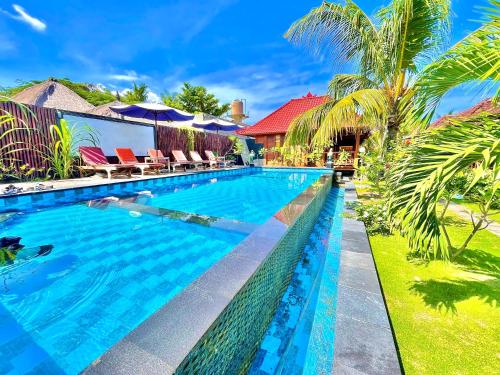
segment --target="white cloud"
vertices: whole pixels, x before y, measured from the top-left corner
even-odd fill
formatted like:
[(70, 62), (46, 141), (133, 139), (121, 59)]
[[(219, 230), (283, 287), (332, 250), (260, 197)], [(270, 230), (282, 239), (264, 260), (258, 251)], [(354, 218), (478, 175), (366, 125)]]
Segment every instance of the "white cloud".
[[(286, 102), (293, 98), (297, 98), (306, 95), (309, 91), (319, 95), (325, 93), (327, 79), (314, 78), (311, 72), (296, 70), (294, 67), (277, 71), (270, 66), (264, 65), (246, 65), (186, 79), (190, 83), (204, 86), (223, 102), (230, 102), (234, 99), (246, 99), (250, 117), (246, 122), (253, 123), (258, 121)], [(169, 92), (178, 92), (182, 82), (174, 82), (169, 88)]]
[(162, 103), (161, 97), (157, 94), (154, 92), (149, 90), (147, 94), (147, 102), (154, 103)]
[(111, 74), (106, 77), (111, 80), (121, 81), (132, 82), (148, 80), (150, 77), (146, 75), (140, 74), (132, 70), (128, 70), (121, 74)]
[(17, 14), (12, 14), (4, 10), (1, 10), (4, 14), (11, 18), (16, 20), (27, 24), (32, 27), (35, 31), (41, 32), (45, 31), (47, 27), (46, 23), (39, 19), (30, 15), (24, 8), (16, 4), (11, 5)]

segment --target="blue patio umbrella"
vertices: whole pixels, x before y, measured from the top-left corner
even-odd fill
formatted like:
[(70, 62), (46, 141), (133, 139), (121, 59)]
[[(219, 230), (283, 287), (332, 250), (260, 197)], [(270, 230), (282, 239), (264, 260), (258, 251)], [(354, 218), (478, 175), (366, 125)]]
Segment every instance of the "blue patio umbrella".
[(152, 103), (138, 103), (138, 104), (114, 106), (110, 106), (111, 110), (124, 116), (154, 120), (155, 124), (155, 147), (157, 144), (157, 121), (185, 121), (194, 119), (194, 115), (188, 113), (162, 104)]
[[(226, 121), (219, 119), (215, 119), (211, 120), (199, 121), (192, 123), (192, 127), (199, 128), (206, 130), (214, 131), (218, 134), (219, 130), (222, 131), (233, 131), (241, 129), (243, 127), (234, 123)], [(220, 149), (221, 147), (220, 143), (220, 139), (217, 139), (217, 148), (218, 148), (217, 152), (220, 153)]]
[(216, 120), (209, 120), (193, 122), (192, 125), (194, 127), (217, 132), (222, 131), (233, 131), (238, 130), (242, 128), (242, 126), (223, 120), (218, 119)]

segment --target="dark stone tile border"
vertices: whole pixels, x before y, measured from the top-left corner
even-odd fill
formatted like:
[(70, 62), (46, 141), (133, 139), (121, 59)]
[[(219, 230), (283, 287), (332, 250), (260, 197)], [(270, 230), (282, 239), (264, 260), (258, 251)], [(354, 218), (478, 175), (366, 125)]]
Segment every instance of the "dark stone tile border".
[[(338, 290), (338, 298), (336, 314), (336, 318), (333, 373), (337, 375), (350, 374), (354, 375), (373, 374), (398, 374), (402, 373), (394, 339), (374, 261), (364, 224), (354, 219), (344, 217), (343, 222)], [(345, 200), (344, 213), (352, 213), (347, 204), (357, 200), (357, 196), (353, 183), (347, 183), (345, 189)]]
[[(240, 243), (235, 249), (208, 270), (185, 289), (85, 369), (83, 374), (169, 374), (175, 372), (187, 357), (215, 324), (221, 315), (248, 284), (264, 263), (273, 255), (274, 249), (278, 247), (294, 224), (304, 215), (308, 215), (308, 209), (315, 201), (317, 195), (323, 194), (323, 200), (332, 183), (332, 173), (321, 175), (318, 181), (314, 183)], [(265, 304), (270, 301), (261, 301)]]

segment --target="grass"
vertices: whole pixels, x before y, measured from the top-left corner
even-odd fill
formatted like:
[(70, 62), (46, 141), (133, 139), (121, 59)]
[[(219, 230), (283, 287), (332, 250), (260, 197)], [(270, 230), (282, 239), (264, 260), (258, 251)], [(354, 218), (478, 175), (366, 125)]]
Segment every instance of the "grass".
[[(408, 257), (407, 241), (398, 234), (387, 236), (376, 235), (369, 237), (387, 303), (401, 357), (406, 374), (497, 374), (500, 364), (500, 243), (498, 237), (488, 231), (480, 231), (471, 242), (467, 250), (451, 263), (440, 261), (425, 262), (419, 258)], [(454, 243), (462, 243), (471, 228), (469, 223), (450, 213), (447, 217), (450, 235)], [(364, 202), (376, 201), (377, 197), (367, 188), (358, 189), (359, 198)]]
[[(463, 206), (465, 207), (474, 213), (480, 213), (480, 210), (478, 204), (474, 202), (470, 201), (466, 199), (453, 199), (453, 202)], [(492, 212), (496, 212), (493, 214), (488, 216), (490, 218), (498, 223), (500, 223), (500, 210), (492, 210)]]

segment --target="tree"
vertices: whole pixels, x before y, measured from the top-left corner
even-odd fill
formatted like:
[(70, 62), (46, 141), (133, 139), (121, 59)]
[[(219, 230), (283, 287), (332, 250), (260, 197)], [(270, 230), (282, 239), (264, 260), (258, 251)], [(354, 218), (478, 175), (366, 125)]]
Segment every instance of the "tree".
[(454, 178), (470, 168), (474, 171), (474, 177), (468, 180), (465, 187), (465, 194), (482, 182), (482, 186), (478, 193), (480, 197), (481, 216), (476, 222), (473, 218), (473, 230), (470, 237), (457, 251), (462, 252), (474, 234), (488, 224), (488, 213), (493, 203), (498, 202), (498, 195), (500, 187), (500, 121), (497, 115), (484, 115), (479, 117), (462, 120), (456, 119), (448, 126), (424, 132), (413, 140), (405, 156), (395, 164), (390, 179), (390, 187), (389, 212), (392, 219), (408, 239), (411, 248), (425, 256), (431, 255), (447, 258), (458, 253), (452, 253), (451, 243), (447, 239), (446, 227), (438, 214), (441, 198), (446, 198), (447, 193), (455, 182)]
[(186, 82), (185, 82), (182, 88), (182, 92), (177, 94), (166, 94), (162, 96), (162, 100), (166, 105), (192, 113), (198, 113), (200, 112), (216, 116), (220, 116), (229, 111), (230, 107), (228, 103), (219, 105), (219, 101), (214, 94), (209, 93), (205, 87), (201, 86), (194, 86)]
[[(372, 19), (351, 0), (347, 0), (345, 5), (324, 2), (290, 27), (285, 36), (292, 42), (305, 45), (315, 52), (322, 54), (332, 53), (334, 61), (342, 60), (357, 66), (357, 72), (353, 74), (336, 74), (329, 84), (329, 100), (322, 105), (307, 112), (293, 122), (288, 132), (286, 142), (290, 144), (298, 144), (310, 141), (314, 144), (327, 145), (343, 131), (366, 127), (385, 133), (387, 144), (397, 139), (401, 129), (409, 129), (426, 125), (430, 119), (434, 109), (446, 89), (427, 95), (430, 82), (445, 81), (442, 74), (457, 56), (467, 56), (471, 63), (469, 71), (473, 72), (481, 59), (481, 72), (489, 74), (468, 74), (469, 79), (489, 79), (498, 75), (499, 53), (493, 53), (491, 40), (485, 35), (494, 27), (474, 33), (426, 68), (425, 64), (441, 50), (449, 34), (450, 0), (392, 0), (390, 4), (380, 9)], [(479, 58), (473, 58), (475, 48), (489, 52)], [(474, 42), (476, 38), (482, 38), (484, 42), (480, 45)], [(434, 98), (429, 109), (428, 103), (430, 96)], [(466, 82), (466, 75), (462, 75), (460, 82)], [(445, 72), (453, 75), (453, 68)], [(459, 66), (462, 61), (456, 61), (454, 65)], [(415, 105), (417, 97), (419, 106)]]
[(122, 102), (129, 104), (141, 103), (147, 101), (148, 87), (147, 85), (143, 83), (138, 85), (134, 82), (133, 87), (131, 90), (126, 92), (122, 97)]

